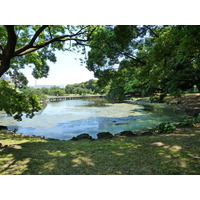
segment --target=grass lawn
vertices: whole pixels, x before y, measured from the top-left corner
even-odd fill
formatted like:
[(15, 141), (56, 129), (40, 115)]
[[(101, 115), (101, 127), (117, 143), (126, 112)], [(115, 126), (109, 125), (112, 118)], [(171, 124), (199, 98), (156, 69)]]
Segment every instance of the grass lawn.
[(144, 174), (148, 175), (165, 174), (200, 174), (200, 127), (195, 127), (193, 128), (183, 128), (177, 129), (171, 134), (165, 134), (150, 136), (138, 136), (126, 138), (116, 138), (109, 140), (98, 140), (90, 141), (86, 140), (78, 141), (69, 141), (47, 140), (35, 138), (31, 138), (27, 136), (11, 135), (6, 135), (0, 132), (0, 143), (4, 145), (0, 149), (0, 174), (25, 174), (32, 175), (41, 174), (49, 175), (53, 174), (84, 175), (90, 174), (95, 175), (102, 175), (107, 174), (112, 175), (140, 175)]

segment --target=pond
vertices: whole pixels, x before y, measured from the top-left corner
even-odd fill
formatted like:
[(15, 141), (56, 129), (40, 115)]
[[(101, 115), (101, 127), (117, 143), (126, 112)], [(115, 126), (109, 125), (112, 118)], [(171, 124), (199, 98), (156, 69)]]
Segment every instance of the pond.
[(66, 140), (83, 133), (87, 133), (95, 139), (98, 132), (109, 132), (114, 134), (125, 130), (138, 131), (145, 129), (152, 128), (162, 122), (173, 122), (182, 120), (186, 115), (183, 111), (169, 105), (156, 103), (152, 104), (144, 103), (125, 102), (121, 103), (110, 103), (103, 100), (69, 100), (65, 101), (55, 102), (48, 103), (46, 107), (35, 115), (32, 119), (24, 118), (19, 123), (12, 118), (1, 114), (0, 117), (0, 125), (8, 126), (8, 128), (12, 130), (17, 129), (17, 133), (21, 133), (29, 135), (42, 135), (46, 138), (52, 138)]

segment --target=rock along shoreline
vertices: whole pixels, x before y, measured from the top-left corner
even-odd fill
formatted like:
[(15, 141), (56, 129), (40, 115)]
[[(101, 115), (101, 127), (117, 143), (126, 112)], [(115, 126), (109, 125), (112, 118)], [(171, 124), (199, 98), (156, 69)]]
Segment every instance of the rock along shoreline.
[[(83, 133), (74, 137), (72, 139), (68, 139), (71, 140), (76, 141), (81, 140), (85, 140), (85, 139), (89, 140), (106, 139), (110, 139), (120, 137), (129, 137), (140, 136), (149, 135), (153, 135), (153, 133), (155, 129), (147, 129), (145, 130), (136, 132), (128, 131), (123, 131), (119, 133), (115, 134), (113, 134), (109, 132), (101, 132), (97, 133), (97, 138), (93, 138), (87, 133)], [(52, 138), (45, 138), (45, 136), (32, 135), (28, 135), (20, 133), (16, 133), (15, 131), (8, 130), (8, 128), (4, 126), (5, 127), (0, 126), (0, 134), (4, 134), (11, 135), (20, 136), (24, 138), (34, 138), (50, 140), (56, 140), (63, 141), (63, 140)], [(65, 141), (67, 141), (66, 139)]]
[[(171, 99), (170, 100), (165, 102), (166, 103), (172, 105), (174, 105), (186, 111), (187, 114), (191, 116), (196, 116), (199, 112), (200, 114), (200, 93), (196, 93), (198, 94), (183, 95), (182, 97)], [(103, 139), (110, 139), (118, 137), (131, 137), (138, 136), (153, 135), (155, 128), (151, 129), (148, 129), (140, 131), (135, 132), (129, 131), (123, 131), (119, 133), (115, 134), (113, 134), (109, 132), (103, 132), (97, 133), (97, 137), (96, 139), (91, 137), (88, 133), (83, 133), (72, 138), (73, 139), (68, 139), (71, 140), (76, 141), (86, 139), (90, 140)], [(7, 134), (15, 134), (16, 136), (20, 136), (30, 138), (34, 138), (50, 140), (58, 140), (62, 141), (63, 140), (52, 138), (45, 138), (45, 136), (31, 135), (26, 135), (21, 133), (17, 133), (14, 131), (8, 130), (8, 127), (4, 126), (0, 126), (0, 133)]]

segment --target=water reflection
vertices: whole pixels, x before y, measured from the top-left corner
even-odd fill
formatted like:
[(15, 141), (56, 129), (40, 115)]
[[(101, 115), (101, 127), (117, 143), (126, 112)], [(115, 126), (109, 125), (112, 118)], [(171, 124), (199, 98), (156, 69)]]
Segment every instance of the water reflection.
[(8, 126), (11, 129), (17, 128), (19, 133), (39, 135), (44, 135), (46, 138), (69, 139), (82, 133), (89, 133), (94, 139), (98, 132), (108, 131), (112, 133), (117, 133), (126, 130), (138, 131), (143, 129), (155, 127), (159, 123), (167, 121), (177, 121), (183, 118), (185, 114), (181, 110), (177, 110), (176, 108), (162, 104), (140, 105), (129, 102), (125, 103), (112, 103), (104, 101), (73, 100), (66, 101), (48, 103), (45, 109), (40, 112), (32, 119), (28, 119), (24, 118), (22, 122), (17, 122), (10, 117), (0, 116), (0, 122), (4, 125)]

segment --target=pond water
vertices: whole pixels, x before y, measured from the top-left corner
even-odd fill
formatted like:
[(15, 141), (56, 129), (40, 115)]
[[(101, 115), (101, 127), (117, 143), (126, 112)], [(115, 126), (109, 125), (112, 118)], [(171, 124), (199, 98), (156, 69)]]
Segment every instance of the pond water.
[(17, 129), (17, 132), (29, 135), (42, 135), (46, 138), (53, 138), (67, 140), (82, 133), (87, 133), (95, 139), (98, 132), (105, 132), (118, 133), (126, 130), (137, 131), (154, 127), (162, 122), (175, 121), (179, 121), (185, 117), (185, 112), (174, 107), (163, 104), (137, 104), (133, 102), (115, 103), (109, 103), (104, 100), (93, 101), (85, 100), (69, 100), (65, 101), (48, 103), (46, 107), (31, 119), (23, 118), (23, 120), (19, 122), (15, 121), (13, 118), (0, 114), (0, 125), (8, 126), (8, 128), (12, 130)]

